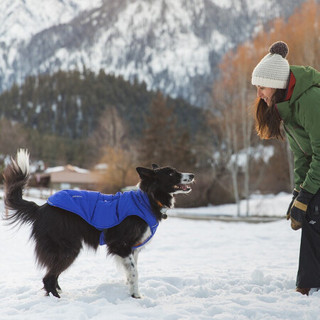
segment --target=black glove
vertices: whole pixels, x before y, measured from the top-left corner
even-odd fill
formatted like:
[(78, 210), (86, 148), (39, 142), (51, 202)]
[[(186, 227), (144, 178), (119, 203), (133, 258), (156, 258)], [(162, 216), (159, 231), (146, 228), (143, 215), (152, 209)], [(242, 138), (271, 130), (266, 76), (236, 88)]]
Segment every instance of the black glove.
[(294, 201), (298, 195), (299, 194), (299, 190), (298, 192), (295, 188), (292, 193), (293, 195), (292, 199), (289, 205), (286, 215), (287, 220), (291, 219), (290, 218), (290, 211)]
[(302, 224), (302, 220), (307, 211), (308, 205), (310, 201), (313, 197), (314, 195), (303, 189), (301, 189), (298, 195), (294, 201), (292, 206), (290, 212), (291, 225), (292, 229), (297, 230), (301, 228)]

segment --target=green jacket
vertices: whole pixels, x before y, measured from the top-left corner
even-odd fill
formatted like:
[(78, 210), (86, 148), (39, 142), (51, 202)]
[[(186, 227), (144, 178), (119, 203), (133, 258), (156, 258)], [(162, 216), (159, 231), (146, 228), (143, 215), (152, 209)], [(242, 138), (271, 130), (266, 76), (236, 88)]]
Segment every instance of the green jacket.
[(291, 66), (290, 68), (296, 81), (292, 94), (289, 100), (277, 104), (277, 108), (282, 119), (289, 143), (294, 156), (294, 170), (295, 188), (300, 191), (300, 186), (307, 191), (314, 194), (319, 190), (320, 186), (320, 72), (311, 67)]

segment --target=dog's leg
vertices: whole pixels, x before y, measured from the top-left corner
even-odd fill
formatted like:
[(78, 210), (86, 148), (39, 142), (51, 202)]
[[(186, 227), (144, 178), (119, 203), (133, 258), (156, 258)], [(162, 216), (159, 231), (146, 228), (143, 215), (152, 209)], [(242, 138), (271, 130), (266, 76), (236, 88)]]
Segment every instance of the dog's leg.
[(60, 298), (60, 296), (57, 291), (58, 287), (59, 287), (57, 281), (57, 276), (49, 274), (47, 274), (43, 279), (43, 281), (44, 287), (47, 293), (48, 296), (51, 292), (55, 297)]
[(43, 252), (42, 247), (38, 244), (36, 245), (37, 251), (38, 262), (43, 266), (47, 267), (47, 273), (43, 279), (44, 289), (46, 290), (47, 294), (52, 293), (53, 296), (60, 298), (58, 291), (62, 291), (58, 283), (58, 279), (59, 275), (69, 267), (74, 261), (78, 255), (80, 251), (80, 246), (71, 248), (64, 247), (62, 248), (57, 248), (54, 251), (52, 246), (50, 251)]
[(133, 254), (135, 261), (137, 267), (138, 261), (138, 255), (140, 251), (140, 249), (138, 248), (133, 251)]
[(56, 277), (56, 288), (58, 292), (62, 292), (62, 290), (58, 282), (58, 277)]
[(123, 258), (119, 258), (125, 270), (128, 281), (130, 293), (133, 298), (141, 298), (138, 287), (138, 275), (136, 259), (137, 259), (137, 255), (131, 253), (129, 256)]

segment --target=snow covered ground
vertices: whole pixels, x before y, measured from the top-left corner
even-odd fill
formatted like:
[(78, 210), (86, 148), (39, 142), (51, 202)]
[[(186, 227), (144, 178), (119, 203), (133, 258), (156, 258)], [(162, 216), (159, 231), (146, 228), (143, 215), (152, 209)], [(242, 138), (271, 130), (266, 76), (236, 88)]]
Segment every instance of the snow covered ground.
[[(2, 222), (0, 224), (0, 253), (1, 257), (0, 272), (0, 319), (80, 319), (164, 319), (168, 320), (185, 319), (208, 319), (231, 320), (257, 319), (262, 320), (283, 319), (318, 319), (320, 312), (320, 291), (308, 297), (295, 293), (295, 281), (299, 251), (300, 231), (293, 232), (285, 219), (269, 223), (252, 224), (241, 222), (225, 222), (181, 219), (171, 216), (162, 222), (153, 240), (141, 253), (139, 257), (140, 290), (144, 298), (137, 300), (129, 296), (122, 272), (117, 268), (113, 258), (106, 256), (105, 247), (100, 247), (97, 253), (85, 249), (77, 260), (61, 277), (60, 282), (63, 292), (60, 299), (44, 296), (41, 280), (44, 271), (35, 268), (33, 252), (33, 243), (29, 240), (29, 226), (23, 226), (19, 230), (11, 229)], [(273, 212), (283, 216), (291, 196), (282, 194), (277, 196), (257, 197), (251, 201), (252, 214), (262, 212)], [(192, 209), (192, 213), (233, 214), (235, 210), (233, 205), (215, 207)], [(1, 213), (4, 202), (0, 201)], [(174, 215), (182, 212), (180, 208)]]
[[(266, 217), (278, 217), (280, 218), (286, 215), (287, 208), (291, 200), (292, 195), (285, 193), (280, 193), (276, 195), (259, 195), (261, 194), (252, 195), (249, 204), (249, 216)], [(176, 208), (169, 211), (170, 215), (179, 217), (180, 216), (189, 217), (209, 218), (212, 216), (226, 216), (235, 217), (237, 214), (237, 206), (234, 204), (225, 204), (225, 205), (202, 207), (200, 208)], [(246, 216), (246, 211), (247, 201), (240, 201), (240, 212), (242, 217)]]

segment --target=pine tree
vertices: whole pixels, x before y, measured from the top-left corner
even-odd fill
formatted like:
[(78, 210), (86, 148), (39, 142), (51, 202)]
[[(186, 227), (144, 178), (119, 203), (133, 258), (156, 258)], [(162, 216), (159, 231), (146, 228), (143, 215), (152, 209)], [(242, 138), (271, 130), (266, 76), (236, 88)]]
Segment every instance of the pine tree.
[(159, 91), (153, 100), (152, 100), (149, 114), (146, 118), (146, 128), (141, 139), (140, 160), (145, 166), (149, 166), (153, 163), (156, 163), (161, 166), (165, 166), (167, 165), (179, 168), (179, 170), (195, 165), (195, 155), (192, 154), (192, 151), (189, 134), (177, 125), (177, 118), (173, 111), (173, 107), (168, 104), (166, 99)]
[(166, 105), (166, 100), (160, 92), (158, 92), (155, 98), (152, 100), (150, 108), (150, 114), (146, 118), (146, 129), (144, 130), (143, 137), (141, 141), (141, 148), (140, 159), (145, 166), (149, 166), (153, 163), (156, 163), (162, 166), (167, 165), (171, 162), (174, 157), (173, 150), (175, 136), (175, 118), (172, 109)]

